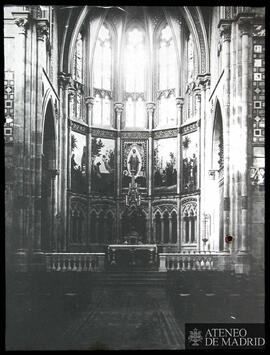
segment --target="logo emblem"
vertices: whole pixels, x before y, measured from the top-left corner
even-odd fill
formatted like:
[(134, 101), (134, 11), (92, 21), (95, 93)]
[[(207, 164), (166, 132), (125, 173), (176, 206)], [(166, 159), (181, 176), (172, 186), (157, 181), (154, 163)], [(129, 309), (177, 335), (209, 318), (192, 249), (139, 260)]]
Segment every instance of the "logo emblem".
[(200, 332), (197, 328), (194, 328), (192, 332), (191, 330), (189, 333), (188, 339), (192, 346), (196, 346), (200, 345), (197, 343), (202, 342), (203, 338), (201, 334), (201, 330)]

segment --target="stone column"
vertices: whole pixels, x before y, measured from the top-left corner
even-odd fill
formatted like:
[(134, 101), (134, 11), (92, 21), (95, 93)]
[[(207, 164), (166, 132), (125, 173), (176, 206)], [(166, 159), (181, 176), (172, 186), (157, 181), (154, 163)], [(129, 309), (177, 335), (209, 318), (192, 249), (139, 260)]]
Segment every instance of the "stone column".
[[(152, 134), (153, 124), (155, 109), (155, 103), (151, 102), (147, 102), (149, 103), (146, 103), (148, 122), (149, 135), (148, 142), (148, 147), (149, 145), (148, 152), (148, 175), (147, 179), (148, 183), (148, 210), (149, 216), (152, 216), (152, 204), (153, 178), (152, 174), (153, 170), (153, 139)], [(152, 239), (152, 234), (153, 230), (152, 223), (152, 218), (148, 218), (148, 241), (149, 243)]]
[(26, 36), (28, 25), (28, 20), (29, 12), (13, 12), (15, 23), (18, 27), (18, 35), (15, 36), (15, 46), (16, 56), (14, 52), (15, 62), (15, 81), (14, 112), (14, 126), (13, 130), (14, 138), (14, 188), (14, 197), (13, 222), (14, 220), (13, 229), (14, 236), (18, 239), (15, 241), (17, 252), (24, 254), (27, 247), (25, 225), (25, 209), (27, 205), (27, 200), (25, 195), (24, 156), (24, 152), (25, 106), (25, 77), (26, 55)]
[(155, 104), (156, 103), (150, 102), (146, 104), (147, 109), (147, 113), (149, 125), (149, 137), (148, 141), (149, 145), (148, 168), (148, 194), (150, 198), (152, 195), (152, 172), (153, 168), (152, 164), (153, 156), (153, 144), (152, 131), (153, 123), (155, 108)]
[(177, 240), (178, 250), (181, 251), (181, 208), (180, 197), (182, 186), (182, 181), (183, 175), (182, 177), (181, 160), (181, 151), (182, 153), (181, 144), (181, 124), (183, 120), (183, 112), (184, 98), (180, 97), (176, 97), (177, 115), (177, 124), (178, 128), (177, 139), (177, 148), (178, 152), (177, 157), (177, 193), (178, 197), (177, 202)]
[(187, 220), (184, 216), (183, 218), (182, 227), (182, 238), (181, 238), (183, 243), (187, 242), (186, 241), (186, 226)]
[(42, 154), (43, 144), (42, 140), (43, 128), (43, 111), (42, 109), (43, 101), (42, 82), (43, 70), (46, 66), (46, 38), (48, 34), (48, 20), (41, 19), (36, 21), (37, 35), (37, 97), (36, 120), (36, 140), (35, 163), (36, 164), (35, 175), (36, 205), (35, 233), (35, 251), (38, 252), (41, 250), (41, 191), (42, 174)]
[[(68, 91), (68, 119), (72, 119), (74, 114), (74, 103), (75, 91), (73, 88), (69, 88)], [(71, 133), (70, 120), (68, 123), (68, 132), (67, 130), (68, 139), (69, 145), (68, 143), (69, 148), (67, 153), (68, 157), (68, 161), (67, 162), (69, 167), (71, 167), (70, 161), (71, 161), (72, 152), (71, 147)], [(67, 189), (70, 190), (71, 190), (72, 186), (72, 175), (71, 168), (69, 168), (67, 171)]]
[[(230, 211), (231, 231), (232, 235), (237, 236), (236, 238), (238, 238), (236, 229), (238, 224), (236, 221), (236, 216), (235, 211), (237, 208), (237, 198), (238, 194), (235, 190), (236, 186), (236, 174), (239, 167), (236, 161), (237, 155), (235, 152), (238, 148), (239, 141), (238, 140), (238, 128), (239, 126), (237, 116), (237, 104), (238, 98), (236, 88), (237, 90), (237, 72), (236, 65), (238, 58), (236, 51), (237, 46), (236, 33), (236, 26), (232, 24), (231, 37), (230, 62), (231, 71), (230, 80), (230, 118), (231, 126), (233, 127), (230, 133), (231, 138), (230, 149), (230, 197), (231, 207)], [(234, 248), (236, 243), (233, 244), (232, 248)]]
[(93, 111), (94, 99), (95, 101), (94, 97), (88, 96), (90, 97), (85, 97), (86, 108), (87, 114), (87, 122), (89, 126), (92, 126), (93, 122)]
[[(88, 194), (91, 195), (92, 187), (92, 179), (91, 175), (92, 169), (92, 134), (91, 127), (93, 123), (93, 113), (94, 97), (88, 96), (89, 97), (85, 97), (86, 111), (86, 121), (89, 127), (90, 127), (88, 132), (87, 141), (87, 154), (88, 158), (87, 165), (88, 189)], [(91, 229), (91, 222), (90, 218), (88, 218), (87, 227), (88, 231), (86, 232), (88, 233), (87, 242), (89, 245), (89, 237)], [(91, 198), (88, 198), (88, 211), (92, 210), (91, 209)], [(91, 244), (91, 239), (90, 242)]]
[(51, 170), (51, 199), (52, 197), (51, 204), (51, 230), (52, 242), (51, 249), (54, 253), (57, 249), (57, 238), (55, 226), (56, 205), (55, 202), (55, 193), (56, 177), (59, 173), (59, 171), (57, 170)]
[(172, 216), (169, 216), (169, 244), (173, 243), (172, 242)]
[(198, 241), (199, 237), (197, 234), (198, 232), (198, 226), (197, 228), (198, 224), (198, 220), (197, 216), (194, 216), (194, 238), (195, 242)]
[(230, 234), (230, 199), (229, 195), (230, 191), (230, 149), (229, 151), (230, 145), (229, 137), (230, 131), (230, 51), (231, 29), (231, 25), (229, 21), (225, 20), (221, 20), (219, 26), (223, 42), (222, 52), (223, 56), (224, 76), (223, 96), (224, 108), (223, 126), (224, 128), (224, 184), (224, 211), (223, 215), (224, 231), (224, 235)]
[(114, 106), (116, 114), (116, 125), (117, 131), (116, 152), (116, 157), (117, 155), (116, 164), (116, 172), (117, 170), (116, 183), (117, 190), (116, 192), (117, 196), (116, 203), (116, 233), (117, 243), (119, 240), (121, 231), (120, 222), (121, 224), (120, 211), (121, 189), (120, 191), (121, 183), (121, 177), (122, 179), (121, 172), (121, 129), (122, 113), (124, 108), (124, 104), (122, 103), (115, 103)]
[[(91, 176), (92, 168), (92, 136), (91, 127), (88, 132), (87, 141), (87, 154), (88, 158), (87, 165), (88, 188), (88, 192), (89, 196), (91, 194), (92, 186), (91, 182), (92, 180)], [(94, 104), (94, 98), (92, 97), (85, 97), (86, 109), (86, 119), (89, 126), (92, 126), (93, 106)], [(89, 218), (88, 217), (87, 226), (88, 232), (87, 230), (88, 235), (90, 235), (91, 227), (91, 219)], [(92, 210), (91, 209), (91, 198), (88, 198), (88, 211)], [(89, 237), (87, 237), (87, 242), (89, 245)]]
[[(197, 190), (199, 187), (201, 192), (201, 176), (200, 172), (202, 171), (201, 166), (201, 160), (202, 152), (201, 147), (202, 149), (201, 142), (201, 121), (202, 121), (201, 117), (202, 113), (201, 112), (201, 90), (199, 85), (195, 91), (195, 113), (197, 121), (197, 127), (198, 145), (198, 149), (197, 164), (196, 185), (194, 182), (194, 188)], [(197, 209), (199, 218), (194, 222), (194, 241), (199, 239), (195, 233), (195, 229), (197, 229), (197, 222), (198, 224), (198, 229), (200, 232), (200, 224), (202, 212), (200, 201), (200, 196), (199, 196), (197, 205)]]
[(163, 246), (164, 242), (164, 219), (165, 218), (161, 217), (161, 243)]
[(68, 231), (67, 226), (68, 222), (67, 199), (67, 194), (68, 166), (68, 148), (69, 144), (68, 143), (69, 139), (68, 134), (69, 130), (68, 125), (68, 90), (70, 85), (71, 79), (71, 74), (59, 73), (59, 93), (60, 101), (62, 104), (60, 107), (60, 137), (59, 141), (60, 145), (60, 162), (59, 160), (60, 168), (60, 176), (59, 201), (59, 209), (61, 216), (60, 220), (62, 224), (60, 228), (59, 234), (61, 235), (61, 247), (62, 251), (67, 251), (67, 240), (68, 236), (67, 233)]
[(95, 240), (98, 245), (100, 241), (99, 238), (99, 215), (97, 215), (96, 219), (95, 223), (96, 221), (95, 230), (96, 236)]
[(153, 243), (156, 243), (156, 220), (154, 217), (153, 222), (153, 234), (152, 239)]
[(195, 189), (197, 189), (201, 186), (200, 183), (201, 183), (200, 178), (201, 180), (200, 175), (198, 172), (202, 171), (201, 170), (200, 164), (201, 165), (201, 141), (201, 90), (198, 88), (195, 92), (195, 104), (196, 116), (198, 128), (197, 127), (198, 139), (198, 147), (197, 167), (197, 179), (195, 187)]
[(198, 250), (201, 250), (202, 227), (204, 224), (204, 215), (206, 207), (205, 203), (206, 195), (206, 181), (207, 177), (206, 173), (207, 167), (207, 163), (205, 154), (206, 152), (206, 120), (208, 116), (207, 109), (207, 103), (210, 86), (210, 78), (207, 74), (207, 76), (203, 78), (201, 84), (200, 83), (201, 89), (201, 109), (200, 132), (200, 169), (198, 169), (198, 175), (200, 178), (199, 186), (200, 188), (200, 213), (198, 216), (197, 222), (199, 226), (198, 231), (200, 232), (197, 236)]
[(74, 88), (70, 87), (68, 91), (68, 117), (69, 119), (73, 119), (74, 117), (74, 104), (75, 90)]
[(242, 59), (242, 94), (241, 103), (242, 107), (241, 122), (241, 144), (242, 150), (241, 161), (242, 159), (241, 186), (242, 213), (241, 220), (242, 231), (241, 246), (241, 252), (246, 253), (248, 248), (247, 244), (247, 238), (248, 232), (247, 225), (248, 221), (247, 217), (248, 211), (248, 203), (247, 199), (248, 193), (247, 183), (248, 161), (248, 97), (249, 83), (248, 79), (249, 75), (249, 44), (250, 46), (249, 37), (251, 34), (251, 18), (244, 17), (239, 19), (239, 26), (241, 33)]
[(192, 233), (192, 217), (190, 217), (188, 218), (189, 228), (189, 245), (191, 243), (192, 237), (191, 239)]

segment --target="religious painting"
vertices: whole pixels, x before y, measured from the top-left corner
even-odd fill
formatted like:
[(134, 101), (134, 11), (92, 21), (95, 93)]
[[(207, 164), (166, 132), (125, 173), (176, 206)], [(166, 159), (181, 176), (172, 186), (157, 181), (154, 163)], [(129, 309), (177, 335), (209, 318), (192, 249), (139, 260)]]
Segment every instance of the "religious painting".
[(146, 141), (139, 141), (134, 142), (123, 142), (122, 149), (123, 162), (122, 165), (122, 187), (127, 188), (131, 182), (133, 177), (139, 188), (146, 188)]
[(198, 134), (196, 130), (195, 132), (182, 136), (182, 166), (183, 176), (182, 191), (187, 193), (195, 191), (198, 187)]
[(87, 156), (86, 135), (72, 131), (71, 134), (71, 187), (72, 191), (80, 193), (87, 193), (87, 180), (86, 176)]
[(166, 139), (158, 139), (154, 140), (154, 188), (155, 192), (175, 192), (177, 184), (177, 169), (176, 165), (177, 153), (177, 138), (168, 138)]
[(100, 138), (92, 137), (91, 156), (91, 190), (94, 192), (106, 195), (112, 195), (115, 190), (115, 183), (114, 185), (115, 177), (115, 140), (111, 139)]

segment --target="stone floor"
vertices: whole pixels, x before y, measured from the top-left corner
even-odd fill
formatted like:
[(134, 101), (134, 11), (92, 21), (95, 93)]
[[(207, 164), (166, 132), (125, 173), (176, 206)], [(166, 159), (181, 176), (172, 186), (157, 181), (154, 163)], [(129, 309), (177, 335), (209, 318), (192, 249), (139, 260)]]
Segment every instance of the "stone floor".
[(80, 318), (79, 317), (65, 333), (64, 339), (69, 339), (68, 345), (70, 349), (88, 350), (99, 349), (117, 350), (161, 349), (182, 349), (184, 346), (184, 336), (182, 332), (179, 328), (169, 307), (164, 290), (157, 288), (147, 289), (138, 287), (129, 289), (124, 288), (96, 289), (91, 307), (83, 312)]
[[(81, 299), (78, 295), (68, 294), (63, 301), (49, 298), (45, 301), (41, 299), (29, 303), (29, 308), (25, 310), (25, 315), (18, 311), (19, 319), (15, 314), (15, 310), (9, 312), (9, 319), (13, 312), (14, 318), (7, 322), (7, 330), (12, 327), (7, 340), (9, 350), (99, 350), (119, 350), (164, 349), (184, 349), (184, 334), (177, 323), (169, 306), (164, 288), (154, 287), (129, 287), (95, 287), (88, 301)], [(76, 301), (73, 297), (77, 297)]]

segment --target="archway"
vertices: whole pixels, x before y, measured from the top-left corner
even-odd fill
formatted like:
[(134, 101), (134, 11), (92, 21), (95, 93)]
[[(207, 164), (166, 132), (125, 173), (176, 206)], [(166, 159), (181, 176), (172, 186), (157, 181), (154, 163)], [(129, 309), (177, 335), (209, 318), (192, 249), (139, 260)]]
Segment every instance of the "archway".
[(41, 248), (45, 251), (51, 251), (56, 250), (54, 216), (55, 218), (55, 188), (56, 166), (55, 133), (53, 109), (51, 101), (49, 101), (46, 111), (44, 123), (43, 135), (42, 170), (41, 193)]
[(224, 168), (223, 147), (223, 124), (221, 110), (219, 101), (217, 101), (214, 122), (213, 134), (212, 149), (212, 168), (215, 172), (215, 192), (217, 197), (213, 207), (216, 212), (214, 218), (214, 222), (216, 226), (218, 226), (218, 247), (221, 252), (224, 248), (224, 223), (223, 219), (224, 201), (224, 185), (223, 172)]

